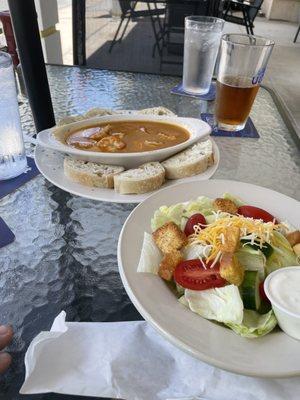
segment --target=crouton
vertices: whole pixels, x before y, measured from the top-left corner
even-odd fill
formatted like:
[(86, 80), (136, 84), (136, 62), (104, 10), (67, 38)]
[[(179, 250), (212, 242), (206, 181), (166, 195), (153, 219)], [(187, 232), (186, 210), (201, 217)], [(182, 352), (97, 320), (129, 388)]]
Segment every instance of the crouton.
[(172, 279), (174, 271), (175, 271), (176, 267), (181, 260), (182, 262), (182, 257), (181, 252), (176, 250), (171, 253), (169, 253), (165, 254), (159, 266), (159, 270), (158, 272), (159, 276), (165, 280), (169, 281)]
[(238, 286), (243, 282), (244, 276), (244, 269), (243, 267), (239, 262), (237, 258), (234, 254), (230, 253), (223, 253), (221, 258), (220, 265), (220, 274), (222, 278), (223, 278), (230, 283), (235, 285)]
[(228, 199), (220, 198), (216, 198), (213, 203), (213, 206), (215, 210), (225, 212), (232, 214), (237, 214), (238, 210), (238, 208), (237, 206), (232, 200)]
[(158, 247), (164, 254), (171, 253), (176, 250), (180, 250), (183, 246), (187, 244), (187, 240), (186, 236), (178, 227), (174, 222), (168, 222), (161, 227), (156, 230), (152, 235), (155, 242)]
[(286, 233), (286, 237), (292, 247), (299, 243), (300, 243), (300, 231), (293, 231), (295, 232), (291, 232), (287, 234)]
[(300, 256), (300, 243), (297, 244), (293, 246), (293, 250), (296, 255), (296, 256)]
[(222, 243), (220, 247), (220, 251), (228, 253), (234, 253), (238, 246), (240, 242), (240, 229), (237, 227), (231, 226), (227, 226), (229, 227), (225, 227), (225, 228), (222, 239)]

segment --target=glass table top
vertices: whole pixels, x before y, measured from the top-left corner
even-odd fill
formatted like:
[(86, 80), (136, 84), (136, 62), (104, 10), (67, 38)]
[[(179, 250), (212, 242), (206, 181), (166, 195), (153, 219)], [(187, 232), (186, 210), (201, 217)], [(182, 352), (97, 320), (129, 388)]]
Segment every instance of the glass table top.
[[(40, 331), (49, 329), (54, 318), (62, 310), (66, 310), (68, 321), (116, 321), (142, 319), (131, 303), (122, 285), (118, 272), (116, 252), (119, 232), (126, 218), (135, 205), (127, 205), (98, 202), (71, 195), (55, 187), (40, 175), (0, 201), (1, 216), (17, 236), (15, 242), (0, 250), (0, 302), (1, 306), (0, 323), (10, 323), (14, 326), (15, 336), (11, 349), (14, 361), (8, 373), (0, 379), (0, 398), (14, 399), (23, 398), (18, 393), (24, 377), (24, 354), (30, 342)], [(83, 113), (94, 107), (131, 110), (163, 105), (181, 116), (199, 117), (201, 113), (212, 111), (213, 104), (194, 99), (170, 94), (171, 88), (179, 83), (179, 78), (165, 76), (103, 71), (73, 67), (47, 66), (48, 74), (56, 120), (66, 116)], [(219, 168), (214, 177), (237, 180), (252, 183), (273, 189), (300, 200), (300, 185), (299, 181), (300, 165), (299, 151), (269, 92), (261, 87), (256, 100), (251, 115), (260, 135), (260, 139), (234, 138), (214, 138), (220, 149), (221, 157)], [(34, 134), (34, 127), (28, 103), (24, 102), (20, 109), (24, 132), (28, 135)], [(72, 397), (48, 394), (30, 397), (34, 399), (59, 399)], [(27, 145), (29, 154), (31, 145)]]

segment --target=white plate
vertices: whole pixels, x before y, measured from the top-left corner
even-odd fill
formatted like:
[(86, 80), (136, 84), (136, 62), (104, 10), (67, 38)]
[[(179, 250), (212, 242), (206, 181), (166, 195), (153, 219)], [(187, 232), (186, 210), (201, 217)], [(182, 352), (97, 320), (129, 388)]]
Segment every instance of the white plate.
[[(63, 164), (64, 154), (60, 152), (54, 151), (37, 145), (35, 149), (35, 160), (37, 167), (44, 177), (56, 186), (68, 192), (76, 195), (94, 200), (105, 201), (119, 203), (140, 203), (155, 192), (151, 192), (139, 195), (122, 195), (116, 192), (112, 189), (104, 189), (85, 186), (79, 183), (73, 182), (64, 175)], [(212, 138), (210, 138), (213, 144), (214, 159), (215, 159), (214, 165), (210, 167), (203, 173), (198, 176), (200, 180), (208, 179), (214, 174), (218, 167), (220, 159), (220, 155), (218, 147)], [(162, 187), (173, 186), (183, 181), (187, 182), (196, 179), (194, 177), (175, 180), (166, 181)]]
[(189, 139), (176, 145), (160, 149), (149, 151), (130, 153), (119, 153), (99, 152), (76, 149), (56, 139), (52, 133), (52, 129), (47, 129), (38, 133), (37, 140), (38, 144), (44, 147), (67, 154), (77, 159), (113, 165), (118, 165), (123, 166), (127, 169), (136, 167), (142, 164), (153, 161), (161, 161), (166, 159), (198, 141), (202, 138), (210, 134), (211, 128), (207, 123), (199, 119), (193, 118), (187, 118), (171, 116), (136, 115), (122, 114), (120, 115), (113, 115), (91, 118), (86, 120), (74, 122), (60, 127), (61, 133), (64, 138), (76, 130), (89, 126), (95, 126), (100, 123), (108, 123), (114, 121), (153, 121), (175, 125), (187, 130), (190, 135)]
[(197, 181), (185, 183), (162, 190), (154, 194), (134, 209), (127, 219), (120, 234), (118, 246), (118, 261), (120, 274), (125, 288), (131, 300), (142, 315), (149, 322), (164, 336), (174, 344), (191, 355), (215, 366), (233, 372), (252, 376), (267, 377), (286, 377), (300, 375), (300, 342), (295, 340), (278, 330), (258, 339), (246, 339), (239, 336), (231, 330), (200, 317), (179, 303), (176, 297), (159, 277), (151, 274), (142, 274), (136, 272), (142, 245), (144, 231), (150, 232), (150, 220), (155, 210), (161, 206), (187, 201), (202, 195), (215, 198), (226, 192), (239, 196), (249, 204), (264, 208), (281, 220), (287, 220), (294, 225), (300, 224), (300, 203), (295, 200), (277, 192), (261, 187), (245, 183), (222, 180)]

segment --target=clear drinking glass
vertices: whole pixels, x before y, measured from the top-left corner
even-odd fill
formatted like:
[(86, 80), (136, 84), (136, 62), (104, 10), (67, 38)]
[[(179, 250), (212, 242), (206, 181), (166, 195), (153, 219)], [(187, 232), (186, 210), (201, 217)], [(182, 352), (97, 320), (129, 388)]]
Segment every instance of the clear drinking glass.
[(215, 122), (219, 129), (230, 131), (238, 131), (243, 129), (248, 118), (249, 114), (265, 72), (268, 61), (274, 45), (274, 41), (256, 36), (237, 34), (223, 34), (220, 49), (220, 58), (217, 77), (217, 91), (215, 107)]
[(10, 179), (19, 175), (24, 172), (27, 166), (27, 159), (26, 159), (22, 132), (17, 97), (16, 86), (12, 60), (9, 54), (0, 51), (0, 88), (1, 92), (0, 99), (0, 180)]
[(192, 94), (205, 94), (209, 91), (221, 37), (224, 24), (224, 20), (215, 17), (195, 16), (190, 16), (185, 18), (184, 58), (183, 65), (183, 90)]

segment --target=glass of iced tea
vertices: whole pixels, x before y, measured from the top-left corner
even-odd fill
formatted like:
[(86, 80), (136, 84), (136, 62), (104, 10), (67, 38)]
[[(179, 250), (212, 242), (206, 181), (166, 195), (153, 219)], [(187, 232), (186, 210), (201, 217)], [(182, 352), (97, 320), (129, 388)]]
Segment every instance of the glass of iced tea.
[(256, 36), (237, 34), (224, 34), (221, 39), (220, 54), (220, 58), (217, 77), (217, 93), (215, 107), (215, 122), (219, 129), (230, 131), (238, 131), (244, 128), (260, 85), (264, 75), (268, 61), (274, 45), (274, 41)]

